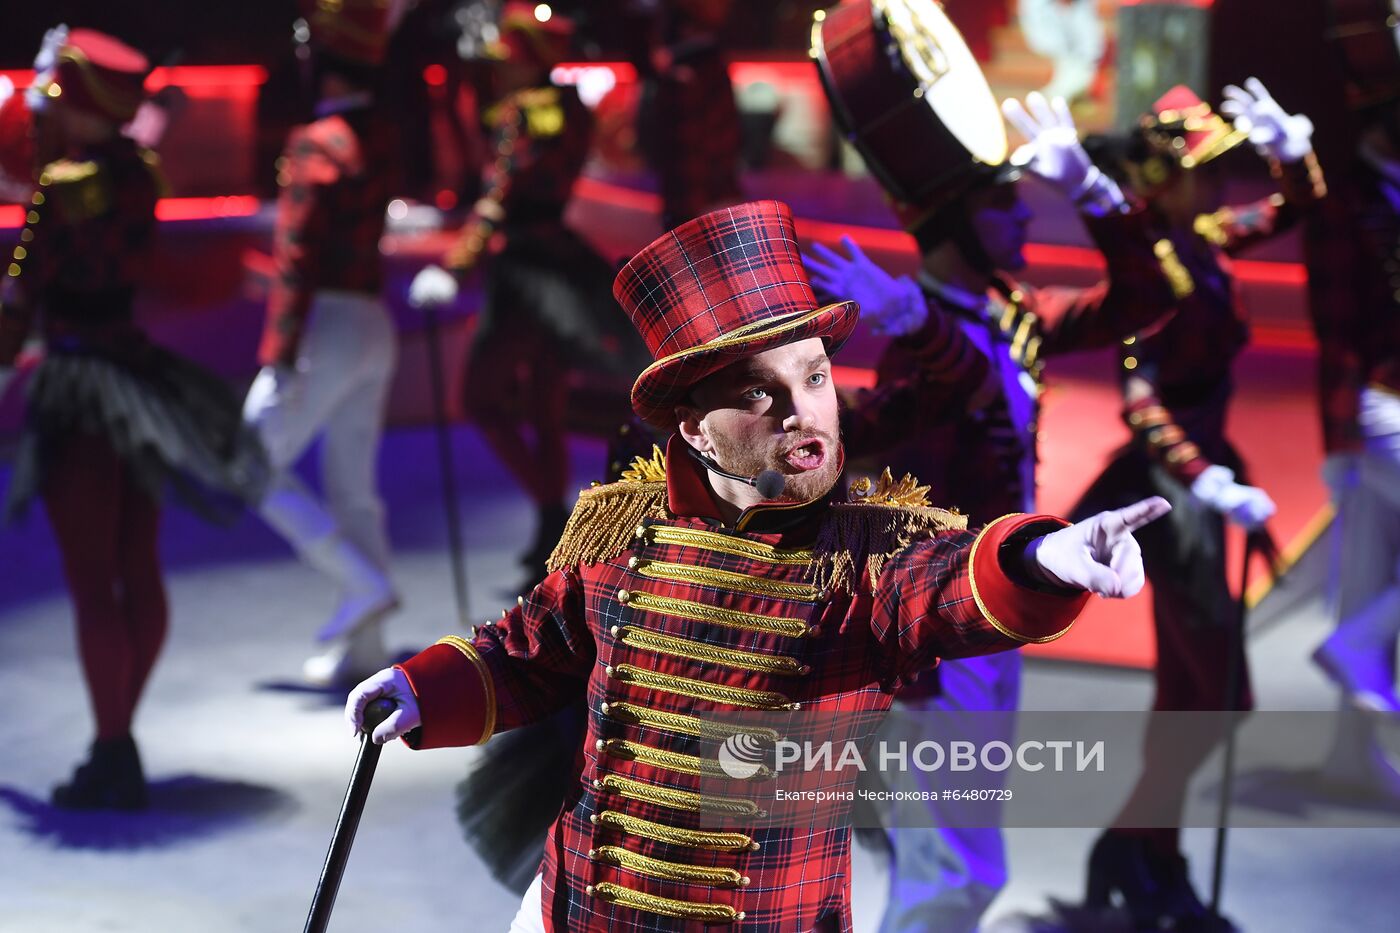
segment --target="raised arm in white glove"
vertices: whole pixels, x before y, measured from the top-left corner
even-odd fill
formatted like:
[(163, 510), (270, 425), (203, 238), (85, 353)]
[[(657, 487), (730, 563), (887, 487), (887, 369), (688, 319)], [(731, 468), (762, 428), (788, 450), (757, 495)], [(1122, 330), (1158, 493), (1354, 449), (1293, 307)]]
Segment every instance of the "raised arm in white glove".
[(1257, 78), (1251, 77), (1244, 81), (1244, 88), (1229, 84), (1223, 90), (1224, 99), (1220, 107), (1221, 112), (1232, 119), (1237, 129), (1247, 133), (1251, 142), (1262, 155), (1287, 163), (1296, 162), (1304, 158), (1313, 148), (1311, 140), (1313, 125), (1309, 118), (1303, 115), (1291, 115), (1286, 113)]
[(1012, 156), (1012, 162), (1021, 165), (1061, 191), (1078, 206), (1102, 214), (1122, 209), (1126, 202), (1118, 185), (1095, 166), (1081, 143), (1068, 105), (1063, 98), (1057, 97), (1050, 101), (1038, 92), (1028, 94), (1024, 105), (1012, 97), (1002, 102), (1003, 115), (1027, 140)]
[(819, 243), (812, 243), (813, 255), (803, 256), (815, 289), (832, 301), (853, 300), (859, 305), (862, 320), (869, 322), (875, 333), (891, 336), (904, 336), (918, 331), (928, 319), (928, 306), (917, 284), (907, 276), (893, 277), (866, 257), (857, 244), (848, 236), (841, 239), (849, 258)]
[(1204, 470), (1191, 485), (1191, 495), (1226, 517), (1229, 521), (1249, 531), (1257, 530), (1275, 513), (1276, 507), (1271, 498), (1262, 489), (1237, 483), (1233, 471), (1221, 465), (1211, 465)]
[(382, 697), (391, 700), (398, 707), (372, 732), (372, 740), (377, 744), (382, 744), (404, 735), (421, 725), (421, 716), (417, 701), (405, 674), (397, 668), (386, 668), (369, 677), (356, 686), (348, 695), (345, 708), (345, 717), (353, 736), (358, 736), (362, 727), (365, 707), (373, 700)]
[(1140, 547), (1131, 533), (1169, 512), (1171, 505), (1163, 497), (1152, 497), (1123, 508), (1104, 512), (1034, 540), (1027, 549), (1028, 568), (1052, 584), (1088, 590), (1106, 598), (1127, 598), (1137, 594), (1145, 583), (1145, 573)]
[(409, 289), (408, 298), (410, 305), (416, 308), (439, 307), (453, 303), (458, 295), (459, 287), (456, 277), (442, 267), (435, 265), (430, 265), (423, 268), (414, 278)]

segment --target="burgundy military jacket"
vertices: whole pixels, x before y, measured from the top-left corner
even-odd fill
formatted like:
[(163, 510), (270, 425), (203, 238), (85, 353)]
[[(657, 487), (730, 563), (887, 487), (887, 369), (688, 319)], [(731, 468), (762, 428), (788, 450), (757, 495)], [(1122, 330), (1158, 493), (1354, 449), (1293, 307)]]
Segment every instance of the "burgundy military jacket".
[(547, 928), (557, 931), (688, 929), (696, 923), (743, 924), (744, 931), (850, 930), (849, 829), (759, 827), (764, 804), (750, 784), (716, 775), (705, 741), (724, 736), (724, 717), (747, 711), (800, 711), (802, 715), (884, 712), (899, 684), (947, 658), (996, 652), (1061, 636), (1084, 605), (1086, 594), (1036, 587), (1020, 569), (1027, 541), (1064, 524), (1046, 516), (1007, 515), (977, 532), (965, 530), (963, 517), (928, 507), (904, 487), (882, 483), (851, 503), (830, 495), (804, 504), (776, 503), (751, 507), (731, 526), (722, 522), (703, 472), (673, 437), (667, 455), (637, 460), (621, 482), (583, 491), (545, 581), (498, 621), (465, 638), (452, 635), (401, 665), (421, 706), (422, 727), (408, 738), (418, 748), (484, 743), (495, 732), (531, 723), (583, 695), (590, 710), (586, 740), (577, 757), (578, 781), (547, 839), (543, 866), (543, 912)]

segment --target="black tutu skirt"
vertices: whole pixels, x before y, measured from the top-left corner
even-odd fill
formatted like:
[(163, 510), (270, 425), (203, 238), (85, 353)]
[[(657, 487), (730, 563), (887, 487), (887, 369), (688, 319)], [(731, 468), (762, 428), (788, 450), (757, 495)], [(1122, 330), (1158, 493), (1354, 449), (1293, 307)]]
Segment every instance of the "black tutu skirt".
[(119, 349), (89, 350), (51, 349), (35, 371), (27, 389), (26, 420), (5, 505), (6, 518), (17, 517), (37, 494), (68, 439), (76, 434), (94, 434), (106, 439), (146, 492), (158, 499), (168, 488), (180, 503), (213, 522), (230, 520), (263, 495), (270, 473), (264, 449), (253, 430), (242, 422), (241, 401), (225, 383), (205, 369), (136, 335), (125, 340)]
[(496, 880), (522, 896), (540, 868), (547, 832), (572, 795), (580, 792), (576, 762), (585, 733), (587, 709), (577, 702), (539, 723), (506, 732), (489, 740), (466, 778), (457, 786), (457, 816), (467, 841)]
[(547, 223), (507, 230), (505, 249), (491, 259), (486, 274), (484, 301), (477, 324), (475, 352), (497, 352), (517, 341), (546, 340), (561, 348), (570, 367), (631, 378), (652, 361), (643, 341), (611, 294), (615, 270), (575, 232), (562, 224)]

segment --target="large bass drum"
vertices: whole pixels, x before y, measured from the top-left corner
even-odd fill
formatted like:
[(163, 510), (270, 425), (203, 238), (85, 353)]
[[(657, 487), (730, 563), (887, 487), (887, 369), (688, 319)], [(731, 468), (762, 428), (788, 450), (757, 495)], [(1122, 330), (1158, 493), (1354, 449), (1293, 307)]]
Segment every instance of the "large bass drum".
[(1396, 27), (1400, 25), (1400, 3), (1395, 0), (1328, 0), (1329, 21), (1325, 36), (1339, 53), (1348, 82), (1348, 101), (1353, 108), (1360, 109), (1400, 98), (1400, 47), (1397, 43)]
[(934, 0), (854, 0), (815, 15), (809, 54), (815, 61), (837, 123), (892, 198), (931, 212), (978, 180), (1001, 170), (1008, 156), (1008, 141), (1000, 110), (983, 73), (961, 34)]

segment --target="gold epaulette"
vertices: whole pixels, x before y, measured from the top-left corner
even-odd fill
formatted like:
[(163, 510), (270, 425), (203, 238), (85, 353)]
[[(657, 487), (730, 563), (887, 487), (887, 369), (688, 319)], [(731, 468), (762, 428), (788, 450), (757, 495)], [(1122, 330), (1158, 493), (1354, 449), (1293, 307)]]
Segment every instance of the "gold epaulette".
[(582, 563), (593, 564), (608, 560), (624, 551), (635, 536), (637, 528), (645, 518), (664, 517), (667, 492), (664, 453), (654, 444), (651, 458), (635, 457), (631, 469), (624, 471), (622, 481), (582, 490), (560, 540), (547, 561), (547, 569), (554, 571)]
[(106, 177), (95, 161), (58, 160), (47, 165), (41, 172), (39, 181), (41, 190), (54, 211), (69, 222), (87, 219), (104, 214), (110, 208), (111, 200)]
[(521, 92), (516, 97), (517, 104), (523, 112), (528, 135), (535, 138), (557, 136), (562, 132), (564, 125), (564, 112), (559, 100), (559, 93), (555, 87), (529, 89)]
[(887, 561), (915, 542), (943, 531), (964, 530), (967, 526), (966, 516), (929, 505), (927, 497), (929, 487), (920, 485), (909, 473), (896, 482), (886, 467), (878, 481), (858, 480), (850, 488), (850, 501), (834, 505), (821, 524), (814, 550), (815, 586), (854, 593), (860, 581), (860, 569), (864, 567), (867, 586), (873, 589)]

